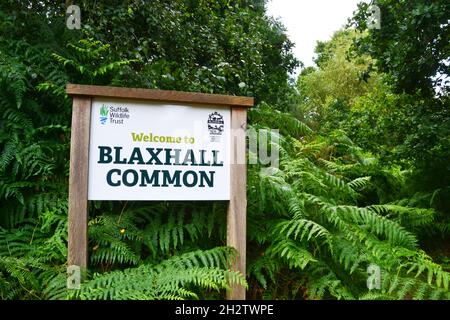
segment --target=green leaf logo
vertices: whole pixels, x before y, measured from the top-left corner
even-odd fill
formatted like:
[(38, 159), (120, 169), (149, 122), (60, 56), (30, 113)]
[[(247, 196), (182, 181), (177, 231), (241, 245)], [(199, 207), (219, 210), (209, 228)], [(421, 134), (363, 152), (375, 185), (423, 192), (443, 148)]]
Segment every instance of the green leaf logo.
[(106, 116), (104, 117), (108, 116), (108, 109), (105, 105), (101, 105), (103, 106), (100, 108), (100, 115), (102, 116)]

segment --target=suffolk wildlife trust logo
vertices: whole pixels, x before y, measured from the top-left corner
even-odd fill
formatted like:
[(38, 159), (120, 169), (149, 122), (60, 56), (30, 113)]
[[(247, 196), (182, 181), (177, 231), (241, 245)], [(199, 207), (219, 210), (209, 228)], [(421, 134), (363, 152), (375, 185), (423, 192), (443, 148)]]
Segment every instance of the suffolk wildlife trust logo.
[(104, 125), (107, 123), (109, 110), (107, 106), (103, 105), (102, 106), (100, 109), (100, 122), (103, 126)]
[(110, 124), (114, 124), (119, 125), (124, 124), (124, 121), (130, 118), (130, 112), (128, 108), (129, 107), (113, 106), (108, 106), (104, 104), (103, 104), (100, 109), (99, 114), (100, 112), (100, 123), (103, 125)]
[(207, 123), (208, 127), (208, 130), (210, 134), (211, 142), (219, 142), (221, 138), (221, 136), (224, 130), (224, 122), (223, 117), (220, 113), (216, 112), (214, 112), (209, 115)]

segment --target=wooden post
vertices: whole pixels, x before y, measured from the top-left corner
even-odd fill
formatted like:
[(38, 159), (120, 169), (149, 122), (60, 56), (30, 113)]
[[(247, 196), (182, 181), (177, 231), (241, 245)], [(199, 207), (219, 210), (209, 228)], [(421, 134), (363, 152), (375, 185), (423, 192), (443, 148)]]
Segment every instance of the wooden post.
[(68, 230), (68, 266), (75, 265), (83, 269), (87, 268), (88, 256), (87, 252), (88, 244), (88, 236), (87, 232), (88, 216), (88, 163), (91, 109), (91, 98), (83, 96), (74, 96), (73, 101), (71, 139), (70, 164), (69, 193)]
[[(246, 207), (247, 203), (246, 194), (246, 130), (247, 112), (246, 108), (238, 107), (231, 107), (231, 138), (230, 173), (231, 177), (230, 182), (230, 200), (227, 215), (227, 245), (236, 248), (238, 252), (237, 260), (231, 269), (240, 271), (245, 277), (246, 273)], [(239, 285), (233, 285), (231, 289), (227, 293), (227, 299), (232, 300), (245, 300), (246, 291), (244, 287)]]

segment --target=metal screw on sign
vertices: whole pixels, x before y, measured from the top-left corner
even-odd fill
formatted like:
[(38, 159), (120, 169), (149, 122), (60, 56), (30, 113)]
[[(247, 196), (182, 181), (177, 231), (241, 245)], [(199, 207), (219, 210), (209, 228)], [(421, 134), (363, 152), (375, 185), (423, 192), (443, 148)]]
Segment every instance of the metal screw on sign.
[(367, 25), (369, 29), (381, 29), (381, 12), (380, 8), (376, 5), (372, 5), (368, 8), (367, 12), (369, 15), (367, 19)]
[(67, 28), (71, 30), (76, 29), (81, 29), (81, 11), (79, 6), (75, 5), (69, 5), (66, 11), (67, 17), (66, 24)]

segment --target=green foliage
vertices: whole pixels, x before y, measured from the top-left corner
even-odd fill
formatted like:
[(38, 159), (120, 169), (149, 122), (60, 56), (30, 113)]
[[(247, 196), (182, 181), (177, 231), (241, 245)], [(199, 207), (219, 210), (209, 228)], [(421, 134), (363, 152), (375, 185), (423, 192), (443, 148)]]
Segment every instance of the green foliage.
[[(314, 139), (312, 143), (297, 141), (293, 155), (303, 152), (303, 158), (295, 159), (284, 153), (280, 162), (280, 170), (270, 170), (263, 168), (251, 175), (253, 185), (262, 184), (260, 188), (250, 189), (250, 217), (257, 225), (257, 232), (252, 230), (253, 239), (263, 250), (261, 254), (252, 256), (250, 271), (259, 285), (270, 292), (268, 282), (273, 280), (273, 286), (287, 272), (292, 272), (291, 282), (298, 283), (302, 290), (284, 298), (294, 298), (301, 293), (302, 298), (313, 299), (333, 298), (342, 299), (373, 298), (366, 287), (366, 269), (369, 264), (376, 264), (381, 268), (383, 281), (380, 296), (391, 299), (405, 299), (418, 296), (422, 299), (449, 299), (449, 272), (436, 263), (423, 251), (418, 248), (418, 238), (411, 232), (432, 224), (436, 213), (432, 210), (396, 204), (379, 204), (362, 207), (358, 205), (362, 194), (373, 182), (366, 176), (354, 177), (361, 172), (366, 173), (373, 164), (355, 154), (352, 161), (347, 160), (345, 166), (338, 163), (344, 159), (337, 152), (317, 153), (309, 161), (310, 153), (316, 153)], [(346, 159), (354, 152), (358, 152), (350, 140), (338, 135), (337, 139), (346, 141), (345, 150), (340, 150)], [(330, 147), (332, 140), (321, 145), (322, 150)], [(278, 203), (275, 207), (268, 199), (276, 198)], [(276, 288), (270, 297), (279, 298)], [(268, 257), (272, 262), (266, 266)]]
[[(368, 158), (376, 159), (368, 169), (374, 183), (367, 187), (373, 190), (364, 194), (366, 204), (376, 203), (377, 199), (381, 203), (406, 200), (412, 202), (416, 195), (421, 197), (425, 195), (431, 200), (433, 194), (440, 195), (433, 201), (420, 201), (419, 206), (437, 210), (435, 225), (422, 228), (419, 235), (424, 245), (428, 242), (432, 246), (437, 246), (432, 239), (438, 234), (443, 247), (448, 236), (447, 229), (449, 218), (448, 184), (450, 171), (447, 165), (450, 147), (450, 137), (448, 94), (444, 89), (438, 94), (430, 96), (419, 84), (414, 92), (407, 91), (406, 85), (401, 87), (397, 72), (409, 63), (403, 61), (397, 67), (389, 63), (395, 59), (411, 59), (396, 51), (403, 46), (411, 47), (408, 37), (412, 36), (411, 30), (402, 35), (401, 41), (393, 43), (392, 37), (382, 38), (386, 33), (393, 32), (403, 24), (409, 24), (399, 16), (410, 14), (413, 7), (420, 6), (421, 1), (396, 3), (400, 11), (393, 11), (389, 1), (381, 1), (383, 27), (379, 30), (365, 30), (362, 16), (367, 6), (362, 4), (352, 21), (360, 23), (360, 32), (345, 30), (337, 32), (330, 41), (319, 43), (317, 49), (317, 68), (309, 69), (300, 75), (297, 84), (302, 96), (299, 108), (306, 123), (321, 135), (332, 135), (338, 131), (343, 131), (363, 150)], [(422, 21), (428, 21), (425, 32), (444, 32), (446, 25), (440, 26), (441, 30), (434, 29), (427, 17)], [(355, 169), (354, 166), (335, 168), (345, 173)], [(446, 49), (436, 42), (437, 55), (441, 55)], [(414, 45), (415, 54), (425, 48)], [(340, 68), (333, 65), (333, 61), (339, 61), (339, 56), (342, 62), (337, 64)], [(339, 87), (343, 83), (347, 84), (341, 90), (334, 90)], [(352, 41), (356, 44), (356, 50), (351, 45)], [(418, 40), (423, 41), (421, 33)], [(330, 169), (334, 165), (327, 163)], [(438, 24), (438, 19), (431, 23)]]
[(42, 296), (43, 286), (47, 284), (56, 274), (64, 271), (63, 265), (67, 255), (67, 221), (65, 212), (61, 213), (54, 211), (47, 211), (40, 215), (39, 219), (32, 219), (22, 222), (19, 228), (10, 230), (0, 229), (0, 293), (3, 299), (40, 299)]
[[(448, 59), (450, 52), (450, 26), (448, 20), (448, 15), (450, 11), (450, 4), (444, 0), (427, 1), (423, 0), (404, 1), (386, 0), (377, 0), (376, 4), (381, 8), (381, 28), (368, 30), (368, 36), (356, 40), (357, 50), (369, 55), (375, 59), (377, 67), (382, 71), (390, 74), (399, 93), (405, 92), (409, 94), (414, 94), (419, 91), (425, 97), (433, 97), (435, 92), (435, 86), (442, 87), (443, 93), (448, 92), (449, 84), (448, 78), (449, 72)], [(350, 23), (360, 31), (366, 32), (367, 28), (366, 24), (368, 12), (368, 3), (360, 3)]]
[[(411, 162), (414, 170), (410, 184), (414, 191), (431, 191), (447, 187), (450, 176), (448, 161), (450, 144), (449, 85), (450, 26), (448, 22), (450, 7), (448, 1), (401, 1), (381, 0), (376, 3), (381, 8), (382, 24), (381, 29), (366, 30), (367, 4), (361, 3), (350, 22), (367, 36), (356, 38), (352, 56), (370, 55), (374, 59), (377, 70), (386, 74), (385, 82), (389, 84), (388, 89), (363, 98), (355, 116), (359, 118), (361, 123), (365, 123), (364, 127), (357, 135), (369, 139), (377, 134), (378, 138), (370, 147), (378, 147), (387, 145), (387, 150), (396, 161), (406, 160)], [(441, 205), (448, 214), (449, 202), (447, 201)], [(393, 140), (385, 139), (388, 135)], [(363, 133), (368, 131), (368, 137)]]
[(143, 264), (137, 267), (100, 274), (95, 272), (91, 280), (83, 283), (81, 290), (60, 290), (65, 286), (64, 277), (55, 277), (51, 286), (46, 293), (49, 299), (59, 299), (67, 297), (74, 299), (97, 299), (120, 300), (131, 299), (138, 300), (173, 299), (199, 298), (192, 288), (201, 288), (218, 291), (222, 289), (227, 289), (232, 284), (246, 285), (245, 278), (238, 272), (224, 269), (235, 255), (234, 249), (226, 247), (219, 247), (204, 251), (199, 250), (175, 256), (163, 261), (157, 265)]
[[(81, 82), (90, 84), (97, 83), (115, 83), (111, 76), (115, 72), (120, 70), (124, 66), (139, 60), (127, 60), (111, 61), (112, 53), (108, 44), (103, 44), (99, 41), (91, 38), (79, 40), (79, 45), (75, 45), (70, 42), (67, 46), (73, 51), (74, 55), (72, 59), (64, 57), (55, 53), (53, 55), (54, 58), (65, 67), (69, 69), (68, 73), (70, 74), (70, 71), (82, 76)], [(38, 86), (39, 89), (47, 90), (51, 87), (51, 83), (43, 83)], [(98, 61), (102, 61), (102, 65), (98, 65)]]
[[(0, 230), (0, 292), (4, 298), (59, 299), (71, 298), (80, 299), (132, 299), (168, 299), (197, 298), (204, 295), (202, 288), (208, 292), (213, 289), (217, 294), (222, 294), (219, 289), (226, 289), (233, 283), (246, 285), (245, 279), (240, 273), (226, 269), (235, 257), (234, 249), (222, 247), (206, 250), (199, 250), (183, 253), (190, 248), (195, 247), (195, 240), (208, 234), (212, 237), (212, 225), (216, 225), (213, 219), (204, 220), (199, 212), (193, 213), (191, 218), (178, 211), (175, 215), (169, 206), (167, 221), (162, 221), (162, 211), (158, 215), (157, 210), (167, 210), (167, 206), (163, 204), (152, 208), (145, 206), (132, 210), (123, 210), (120, 215), (101, 215), (90, 220), (90, 265), (93, 272), (92, 279), (83, 284), (83, 291), (66, 290), (65, 263), (67, 255), (67, 208), (60, 214), (48, 211), (39, 215), (40, 219), (22, 222), (20, 229)], [(175, 249), (184, 243), (185, 245), (178, 255), (174, 255)], [(222, 208), (216, 208), (222, 217), (224, 213)], [(182, 217), (175, 222), (174, 216)], [(156, 216), (152, 216), (151, 211), (156, 211)], [(191, 206), (183, 207), (188, 210)]]
[(108, 44), (116, 60), (136, 60), (140, 61), (132, 68), (124, 68), (118, 75), (117, 84), (138, 87), (248, 95), (273, 103), (282, 100), (287, 92), (293, 91), (288, 85), (288, 75), (298, 64), (291, 51), (293, 44), (287, 37), (281, 24), (265, 16), (262, 1), (249, 1), (245, 0), (227, 1), (223, 0), (211, 1), (175, 1), (163, 0), (150, 4), (140, 1), (132, 1), (125, 3), (118, 1), (113, 5), (106, 1), (97, 2), (97, 8), (93, 8), (90, 1), (82, 1), (78, 2), (82, 12), (86, 12), (83, 19), (84, 29), (88, 36)]

